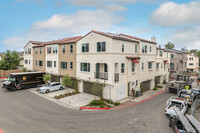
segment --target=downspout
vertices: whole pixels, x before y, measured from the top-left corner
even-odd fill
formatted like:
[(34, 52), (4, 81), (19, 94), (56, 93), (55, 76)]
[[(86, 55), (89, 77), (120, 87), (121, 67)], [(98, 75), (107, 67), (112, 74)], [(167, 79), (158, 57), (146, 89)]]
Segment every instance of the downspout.
[(138, 76), (139, 74), (138, 79), (138, 85), (137, 85), (140, 90), (140, 86), (141, 76), (140, 77), (141, 64), (142, 64), (140, 54), (140, 47), (141, 43), (139, 43), (141, 42), (137, 43), (137, 56), (140, 57), (140, 62), (138, 64)]

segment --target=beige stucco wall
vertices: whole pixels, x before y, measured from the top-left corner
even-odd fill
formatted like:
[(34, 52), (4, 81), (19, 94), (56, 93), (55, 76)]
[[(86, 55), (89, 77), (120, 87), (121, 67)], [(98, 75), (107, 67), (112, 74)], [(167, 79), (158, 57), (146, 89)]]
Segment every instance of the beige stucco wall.
[[(45, 58), (45, 47), (35, 47), (34, 49), (33, 47), (33, 69), (34, 71), (38, 71), (45, 72), (45, 67), (46, 63)], [(43, 66), (39, 66), (39, 62), (40, 60), (43, 61)], [(42, 53), (40, 53), (40, 48), (42, 49)], [(36, 62), (37, 59), (37, 65), (36, 65), (35, 61)], [(37, 55), (36, 52), (36, 48), (37, 48)]]
[[(68, 75), (68, 76), (76, 78), (76, 43), (71, 43), (73, 44), (65, 44), (61, 45), (60, 43), (59, 48), (59, 63), (58, 61), (59, 75), (65, 76), (63, 75)], [(67, 69), (61, 69), (60, 66), (60, 62), (67, 62)], [(70, 45), (73, 45), (73, 53), (70, 53)], [(62, 46), (65, 45), (65, 53), (62, 52)], [(73, 69), (70, 69), (70, 62), (73, 62)]]
[[(198, 72), (199, 66), (199, 60), (198, 56), (193, 55), (191, 54), (187, 54), (187, 69), (192, 69), (196, 72)], [(188, 65), (191, 63), (195, 64), (193, 65)], [(190, 60), (191, 57), (193, 60)]]
[[(24, 67), (28, 70), (33, 71), (33, 46), (36, 46), (34, 45), (33, 44), (29, 42), (24, 48)], [(25, 50), (28, 50), (30, 47), (31, 51), (31, 54), (25, 54)], [(25, 64), (25, 60), (28, 60), (28, 64)], [(30, 59), (30, 63), (29, 65), (29, 61)]]

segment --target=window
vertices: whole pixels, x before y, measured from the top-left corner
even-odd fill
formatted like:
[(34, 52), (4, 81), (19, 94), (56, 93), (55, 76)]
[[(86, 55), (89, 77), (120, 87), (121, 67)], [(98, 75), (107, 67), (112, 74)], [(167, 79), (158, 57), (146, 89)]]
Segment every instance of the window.
[(122, 43), (122, 52), (124, 52), (124, 43)]
[(97, 42), (97, 52), (106, 52), (106, 42)]
[(60, 68), (63, 69), (67, 69), (67, 62), (60, 62)]
[(70, 69), (73, 69), (73, 62), (70, 62)]
[(135, 63), (132, 62), (132, 72), (135, 72)]
[(121, 63), (121, 73), (124, 73), (125, 71), (125, 64), (123, 63)]
[(25, 64), (28, 64), (28, 60), (25, 60)]
[(144, 70), (144, 63), (142, 63), (142, 70)]
[(82, 45), (82, 52), (89, 52), (89, 43), (85, 43), (83, 44)]
[(28, 54), (31, 54), (31, 48), (28, 49)]
[(137, 53), (137, 44), (135, 44), (135, 53)]
[(86, 72), (90, 72), (90, 63), (81, 63), (81, 67), (80, 65), (81, 71)]
[(70, 53), (73, 53), (73, 45), (70, 45)]
[(148, 62), (148, 69), (152, 69), (152, 66), (153, 62)]
[(195, 64), (193, 63), (189, 63), (190, 66), (193, 66)]
[(29, 65), (31, 63), (29, 59)]
[(35, 64), (37, 67), (37, 60), (35, 60)]
[(108, 70), (108, 65), (106, 64), (104, 64), (104, 72), (106, 72), (107, 74)]
[(161, 63), (161, 68), (163, 68), (163, 63)]
[(159, 63), (156, 63), (156, 69), (159, 69)]
[(47, 47), (47, 54), (51, 54), (51, 47)]
[(40, 55), (42, 52), (42, 48), (40, 48)]
[(147, 45), (143, 45), (142, 48), (142, 53), (147, 53)]
[(53, 49), (53, 53), (57, 53), (57, 46), (54, 46)]
[(56, 67), (56, 61), (54, 61), (54, 67)]
[(163, 51), (160, 50), (160, 52), (159, 56), (162, 57), (163, 55)]
[(171, 53), (171, 59), (175, 58), (174, 57), (173, 53), (172, 55)]
[(65, 53), (65, 45), (63, 45), (62, 48), (62, 52)]
[(170, 63), (170, 66), (171, 70), (174, 70), (174, 63)]
[(47, 67), (52, 67), (52, 61), (47, 61)]
[(158, 55), (158, 50), (156, 50), (156, 55)]
[(39, 60), (39, 66), (43, 66), (43, 61)]
[(27, 48), (25, 51), (25, 54), (29, 53), (28, 52)]
[(150, 45), (150, 50), (149, 50), (151, 53), (151, 47)]
[(37, 54), (38, 53), (38, 49), (36, 47), (35, 49), (35, 53)]

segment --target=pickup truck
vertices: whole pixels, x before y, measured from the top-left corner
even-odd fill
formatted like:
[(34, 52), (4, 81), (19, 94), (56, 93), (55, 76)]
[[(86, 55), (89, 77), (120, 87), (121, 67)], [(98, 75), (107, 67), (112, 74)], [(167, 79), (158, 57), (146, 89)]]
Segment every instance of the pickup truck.
[(167, 102), (166, 105), (165, 114), (168, 116), (175, 116), (176, 114), (176, 113), (173, 108), (173, 106), (175, 106), (181, 110), (181, 114), (182, 112), (184, 114), (187, 110), (187, 103), (183, 100), (185, 99), (171, 97)]

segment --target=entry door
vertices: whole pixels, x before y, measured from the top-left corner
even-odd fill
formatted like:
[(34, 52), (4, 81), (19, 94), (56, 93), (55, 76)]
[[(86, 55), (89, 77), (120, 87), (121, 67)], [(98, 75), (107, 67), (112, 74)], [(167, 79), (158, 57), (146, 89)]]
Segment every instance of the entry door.
[(131, 91), (130, 86), (130, 82), (128, 82), (128, 96), (131, 96)]

